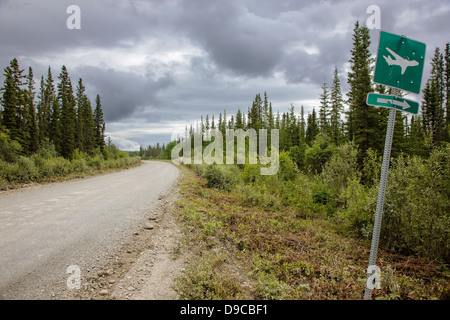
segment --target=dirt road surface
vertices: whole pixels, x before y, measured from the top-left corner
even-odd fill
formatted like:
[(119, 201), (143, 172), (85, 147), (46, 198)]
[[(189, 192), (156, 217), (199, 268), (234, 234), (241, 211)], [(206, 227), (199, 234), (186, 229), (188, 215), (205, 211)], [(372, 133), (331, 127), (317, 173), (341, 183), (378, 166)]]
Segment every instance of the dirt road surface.
[(171, 287), (176, 274), (183, 271), (183, 259), (179, 253), (181, 234), (173, 214), (172, 205), (177, 196), (176, 182), (182, 173), (173, 164), (164, 162), (144, 161), (141, 166), (118, 172), (64, 182), (33, 186), (0, 193), (0, 299), (173, 299), (175, 294)]

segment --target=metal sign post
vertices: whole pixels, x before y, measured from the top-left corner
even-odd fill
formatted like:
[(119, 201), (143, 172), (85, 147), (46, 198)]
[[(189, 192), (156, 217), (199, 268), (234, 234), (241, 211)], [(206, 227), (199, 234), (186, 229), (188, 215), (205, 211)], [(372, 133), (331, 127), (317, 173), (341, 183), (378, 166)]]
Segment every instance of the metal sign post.
[(381, 31), (380, 36), (374, 78), (374, 82), (392, 87), (392, 95), (385, 95), (369, 93), (366, 101), (368, 105), (387, 107), (389, 108), (389, 113), (383, 158), (374, 224), (367, 274), (367, 278), (364, 299), (369, 301), (372, 297), (372, 290), (375, 288), (380, 289), (380, 270), (376, 265), (378, 247), (380, 235), (386, 188), (396, 114), (396, 110), (417, 114), (419, 107), (418, 103), (410, 100), (404, 99), (400, 97), (400, 89), (414, 93), (420, 93), (421, 81), (425, 58), (426, 44), (400, 36)]
[[(364, 300), (370, 300), (372, 295), (372, 291), (374, 287), (373, 281), (380, 281), (374, 277), (376, 277), (376, 264), (378, 247), (381, 227), (385, 196), (388, 173), (391, 151), (394, 129), (396, 113), (396, 108), (390, 108), (389, 113), (383, 158), (378, 195), (373, 231), (369, 261), (368, 274), (366, 283), (366, 287), (364, 295)], [(399, 95), (399, 89), (393, 89), (393, 93), (397, 98)]]

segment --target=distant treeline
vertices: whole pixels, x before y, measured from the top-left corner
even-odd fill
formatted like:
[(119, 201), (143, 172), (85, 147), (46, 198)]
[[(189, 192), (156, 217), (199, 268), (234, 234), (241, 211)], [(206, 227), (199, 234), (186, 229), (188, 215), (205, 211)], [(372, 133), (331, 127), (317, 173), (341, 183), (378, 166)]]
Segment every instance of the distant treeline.
[(140, 150), (138, 151), (131, 151), (129, 152), (130, 156), (137, 156), (142, 157), (140, 158), (144, 160), (155, 159), (164, 159), (168, 160), (171, 159), (171, 154), (170, 152), (173, 147), (175, 144), (175, 142), (171, 142), (167, 144), (167, 146), (163, 143), (161, 146), (160, 142), (153, 146), (150, 145), (146, 148), (142, 146), (140, 146)]

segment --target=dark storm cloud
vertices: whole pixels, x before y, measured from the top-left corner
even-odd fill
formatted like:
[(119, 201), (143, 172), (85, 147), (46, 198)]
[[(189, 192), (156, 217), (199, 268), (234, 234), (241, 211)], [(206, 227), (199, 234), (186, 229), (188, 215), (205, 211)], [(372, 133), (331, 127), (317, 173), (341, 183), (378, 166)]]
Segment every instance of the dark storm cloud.
[(174, 84), (174, 80), (169, 74), (155, 80), (147, 76), (142, 76), (131, 73), (116, 71), (112, 69), (103, 70), (97, 67), (89, 67), (83, 67), (77, 70), (78, 73), (83, 75), (83, 81), (89, 85), (88, 90), (92, 92), (91, 97), (97, 92), (102, 98), (102, 103), (106, 121), (115, 121), (132, 116), (135, 112), (147, 107), (156, 107), (160, 106), (161, 102), (158, 98), (158, 92)]

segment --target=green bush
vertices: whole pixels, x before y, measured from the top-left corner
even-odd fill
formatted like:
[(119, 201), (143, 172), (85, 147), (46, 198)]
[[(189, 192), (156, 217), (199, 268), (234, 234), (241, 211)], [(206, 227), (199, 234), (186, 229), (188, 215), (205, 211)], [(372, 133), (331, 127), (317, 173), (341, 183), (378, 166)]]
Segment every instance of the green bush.
[(49, 160), (48, 164), (51, 168), (51, 170), (54, 176), (63, 176), (69, 174), (72, 170), (71, 162), (68, 160), (62, 157), (58, 157), (50, 159)]
[(280, 152), (279, 157), (279, 163), (278, 176), (282, 179), (287, 181), (288, 180), (293, 180), (298, 172), (298, 169), (296, 164), (292, 161), (287, 152)]
[(258, 164), (245, 164), (244, 168), (241, 175), (242, 178), (245, 183), (255, 183), (261, 176), (261, 166)]
[(347, 187), (349, 179), (360, 179), (360, 174), (357, 167), (357, 162), (358, 150), (354, 143), (350, 142), (337, 147), (337, 151), (325, 165), (321, 174), (321, 177), (324, 183), (337, 195), (339, 195), (341, 191)]
[(289, 153), (290, 157), (296, 164), (299, 169), (302, 168), (304, 168), (305, 162), (305, 152), (306, 146), (302, 144), (301, 146), (294, 146), (289, 149)]
[(89, 170), (89, 166), (87, 164), (85, 159), (81, 158), (82, 159), (72, 159), (72, 170), (75, 172), (83, 173), (88, 171)]
[(345, 231), (353, 236), (366, 239), (370, 238), (373, 226), (373, 218), (376, 207), (377, 195), (377, 188), (368, 189), (356, 179), (348, 180), (348, 186), (340, 193), (340, 201), (343, 205), (339, 211), (338, 215), (342, 220), (344, 227), (344, 231)]
[(450, 257), (450, 150), (448, 146), (440, 149), (435, 149), (426, 160), (416, 157), (400, 157), (394, 161), (389, 173), (387, 187), (381, 239), (388, 247), (404, 253), (442, 259), (448, 261)]
[(16, 165), (17, 167), (16, 175), (18, 182), (27, 182), (35, 180), (37, 176), (38, 172), (35, 166), (33, 161), (29, 158), (21, 156), (18, 161)]
[(234, 188), (238, 181), (237, 176), (238, 178), (238, 169), (233, 165), (217, 165), (208, 165), (203, 175), (206, 179), (208, 183), (208, 186), (227, 191), (231, 191)]
[(16, 141), (11, 141), (8, 135), (4, 132), (0, 132), (0, 160), (2, 160), (11, 163), (16, 162), (19, 158), (19, 157), (22, 152), (22, 148), (20, 144)]
[(308, 170), (309, 171), (314, 174), (320, 174), (322, 171), (324, 165), (330, 160), (333, 155), (335, 151), (334, 145), (330, 144), (326, 138), (319, 134), (314, 141), (311, 147), (308, 147), (305, 152), (305, 165)]
[(58, 157), (57, 151), (56, 150), (54, 144), (47, 139), (41, 141), (40, 147), (37, 153), (40, 156), (45, 159), (49, 159)]
[(378, 154), (376, 150), (370, 148), (367, 150), (367, 154), (363, 161), (362, 177), (366, 184), (371, 185), (378, 185), (381, 171), (382, 161), (382, 157)]
[(88, 160), (87, 164), (91, 167), (95, 169), (101, 170), (103, 169), (104, 159), (102, 154), (101, 153), (97, 153), (97, 154), (89, 159)]

